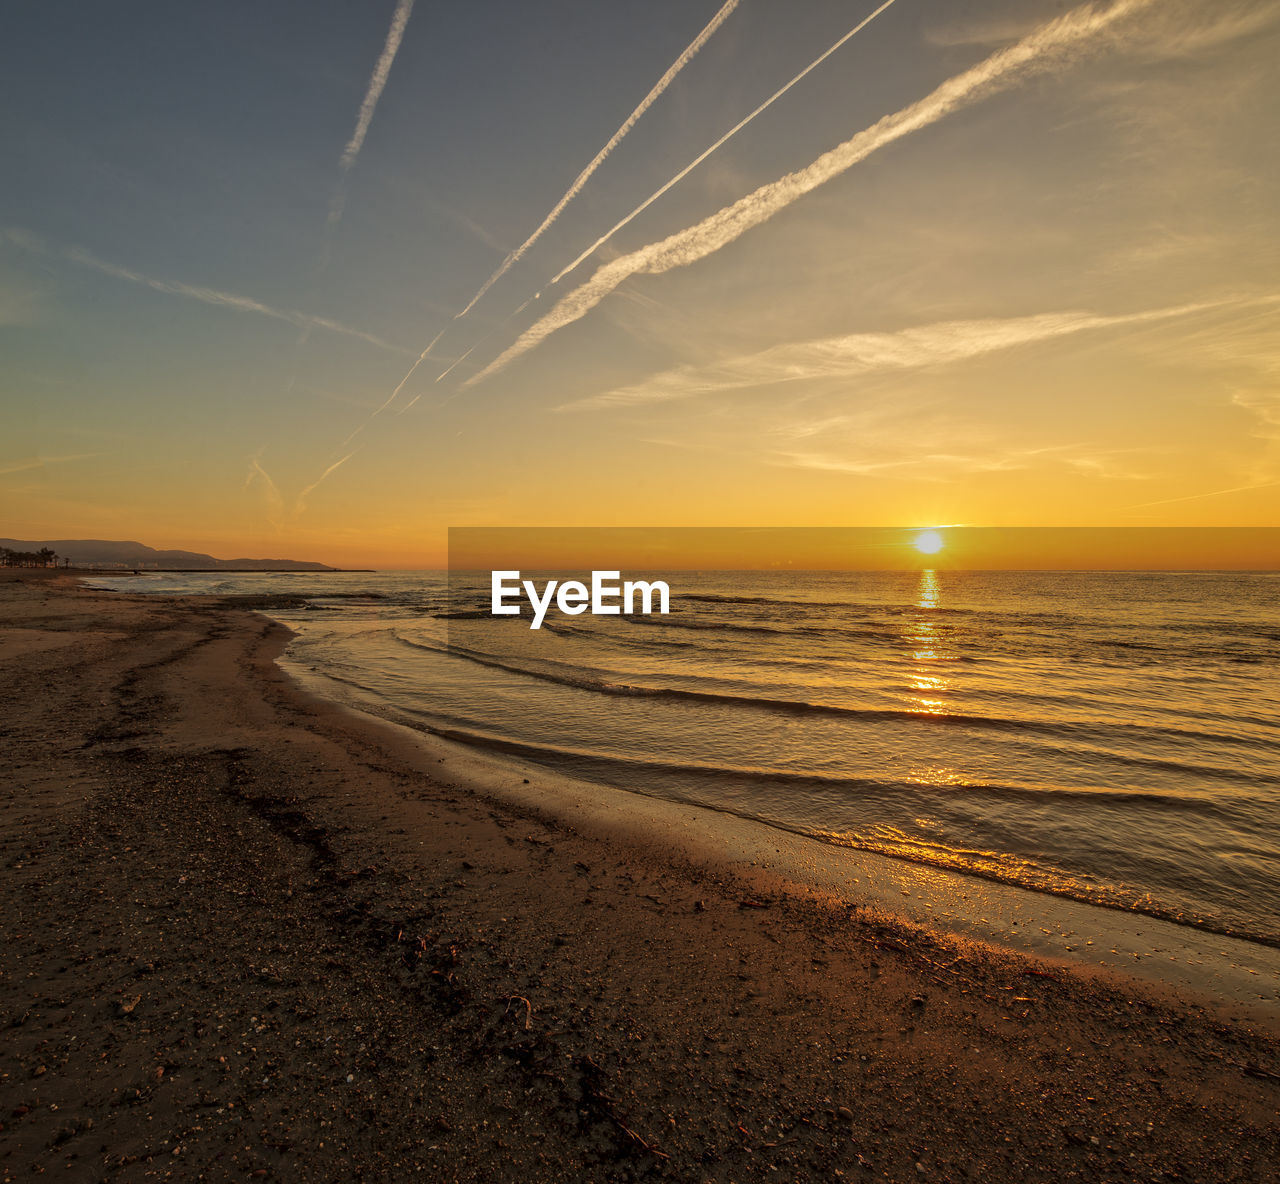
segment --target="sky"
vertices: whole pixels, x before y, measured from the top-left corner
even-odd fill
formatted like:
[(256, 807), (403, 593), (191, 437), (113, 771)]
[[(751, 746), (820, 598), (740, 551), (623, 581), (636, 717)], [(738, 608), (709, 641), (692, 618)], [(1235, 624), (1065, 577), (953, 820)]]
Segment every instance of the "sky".
[(0, 536), (133, 538), (152, 546), (385, 567), (438, 566), (450, 526), (1274, 526), (1280, 524), (1280, 156), (1280, 7), (1271, 0), (858, 0), (514, 0), (450, 6), (409, 0), (237, 0), (68, 6), (15, 0), (0, 48), (0, 145), (7, 175), (0, 203)]

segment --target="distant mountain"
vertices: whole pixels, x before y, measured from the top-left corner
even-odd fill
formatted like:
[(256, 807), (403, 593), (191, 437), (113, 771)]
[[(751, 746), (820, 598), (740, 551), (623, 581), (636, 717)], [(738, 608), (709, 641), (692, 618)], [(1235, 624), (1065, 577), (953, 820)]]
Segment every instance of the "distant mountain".
[(217, 559), (209, 555), (180, 550), (157, 550), (133, 541), (83, 540), (60, 540), (28, 541), (0, 538), (0, 547), (15, 551), (34, 552), (45, 546), (57, 553), (59, 564), (68, 558), (73, 566), (102, 566), (129, 569), (179, 569), (329, 571), (337, 569), (317, 562), (282, 559)]

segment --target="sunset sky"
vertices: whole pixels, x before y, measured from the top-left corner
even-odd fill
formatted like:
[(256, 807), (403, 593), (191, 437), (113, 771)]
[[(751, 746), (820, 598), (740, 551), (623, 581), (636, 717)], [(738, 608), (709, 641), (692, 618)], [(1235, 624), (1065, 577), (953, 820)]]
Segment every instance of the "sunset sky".
[[(0, 207), (0, 535), (26, 539), (104, 537), (232, 555), (288, 556), (346, 565), (420, 567), (443, 561), (447, 526), (531, 525), (870, 526), (1276, 526), (1280, 513), (1280, 10), (1273, 0), (894, 0), (784, 93), (772, 97), (881, 7), (878, 0), (514, 0), (452, 5), (317, 0), (61, 5), (21, 1), (8, 7), (0, 70), (5, 187)], [(588, 249), (739, 124), (738, 130), (606, 241)]]

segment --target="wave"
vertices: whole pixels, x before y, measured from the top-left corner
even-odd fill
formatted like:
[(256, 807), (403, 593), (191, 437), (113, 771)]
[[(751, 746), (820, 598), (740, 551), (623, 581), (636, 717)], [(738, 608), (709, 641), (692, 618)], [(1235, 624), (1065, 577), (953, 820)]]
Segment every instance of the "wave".
[[(457, 645), (446, 648), (422, 644), (394, 633), (395, 640), (412, 648), (459, 657), (485, 667), (593, 693), (619, 697), (708, 703), (791, 715), (847, 718), (866, 723), (888, 722), (937, 727), (970, 727), (1013, 734), (1045, 735), (1060, 740), (1096, 741), (1100, 734), (1117, 733), (1129, 739), (1150, 738), (1236, 742), (1234, 737), (1188, 729), (1124, 723), (1084, 722), (1057, 722), (956, 712), (938, 713), (897, 708), (865, 708), (728, 692), (616, 682), (577, 666), (550, 670), (550, 659), (537, 667), (525, 666)], [(1245, 770), (1118, 753), (1094, 747), (1079, 754), (1131, 766), (1156, 768), (1253, 784), (1260, 778)]]
[(651, 615), (627, 617), (628, 624), (716, 632), (726, 632), (779, 635), (791, 637), (829, 633), (829, 629), (814, 627), (779, 626), (759, 624), (745, 624), (719, 619), (701, 620), (679, 616), (674, 618)]
[[(683, 630), (711, 634), (743, 634), (777, 636), (791, 641), (810, 640), (828, 643), (860, 639), (897, 649), (912, 644), (900, 627), (819, 623), (807, 625), (788, 624), (778, 625), (730, 621), (719, 618), (700, 619), (674, 614), (669, 616), (638, 616), (626, 618), (627, 624), (672, 630)], [(987, 656), (949, 653), (934, 660), (975, 664), (992, 660)], [(950, 634), (943, 634), (936, 644), (950, 644)]]
[(680, 601), (720, 604), (747, 604), (807, 608), (829, 608), (844, 609), (865, 607), (853, 601), (818, 601), (812, 600), (743, 595), (704, 593), (690, 593), (680, 592), (679, 597)]
[(507, 754), (557, 764), (584, 762), (651, 775), (668, 775), (676, 777), (857, 791), (860, 796), (887, 795), (957, 794), (1035, 800), (1082, 800), (1145, 805), (1188, 812), (1230, 821), (1236, 818), (1221, 799), (1193, 798), (1159, 792), (1086, 786), (1036, 786), (977, 781), (929, 785), (908, 781), (803, 771), (727, 766), (694, 761), (669, 761), (528, 741), (465, 728), (432, 726), (431, 731), (441, 737)]
[(390, 599), (386, 593), (369, 590), (362, 591), (328, 591), (314, 595), (313, 600), (324, 600), (371, 601), (382, 602)]
[[(920, 792), (924, 789), (1037, 800), (1048, 798), (1132, 803), (1230, 819), (1219, 803), (1164, 794), (1077, 787), (1039, 788), (979, 782), (929, 788), (912, 783), (769, 770), (733, 769), (710, 765), (643, 760), (520, 741), (455, 727), (428, 727), (431, 732), (447, 740), (576, 772), (575, 765), (591, 765), (591, 779), (643, 796), (672, 800), (665, 795), (643, 787), (645, 776), (674, 775), (684, 779), (709, 778), (855, 789), (864, 794)], [(922, 839), (817, 830), (725, 804), (683, 797), (675, 799), (705, 810), (742, 818), (828, 845), (860, 850), (905, 862), (936, 867), (1045, 894), (1142, 915), (1279, 949), (1280, 935), (1249, 930), (1220, 917), (1198, 914), (1164, 904), (1151, 896), (1120, 884), (1084, 883), (1064, 871), (1000, 853), (952, 847)], [(610, 777), (610, 770), (623, 770), (641, 775), (639, 784), (620, 782)]]

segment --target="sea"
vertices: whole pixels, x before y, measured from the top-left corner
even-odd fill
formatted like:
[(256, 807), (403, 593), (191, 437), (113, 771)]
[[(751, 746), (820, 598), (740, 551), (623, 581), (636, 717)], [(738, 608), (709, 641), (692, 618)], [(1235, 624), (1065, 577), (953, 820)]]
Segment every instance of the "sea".
[(541, 629), (530, 629), (530, 616), (494, 617), (488, 611), (488, 580), (436, 572), (154, 573), (93, 578), (92, 585), (133, 593), (287, 596), (266, 610), (297, 633), (286, 655), (348, 704), (492, 755), (538, 765), (579, 780), (739, 816), (817, 844), (867, 851), (1280, 948), (1280, 572), (973, 572), (927, 570), (904, 572), (669, 572), (670, 613), (632, 616), (548, 615)]

